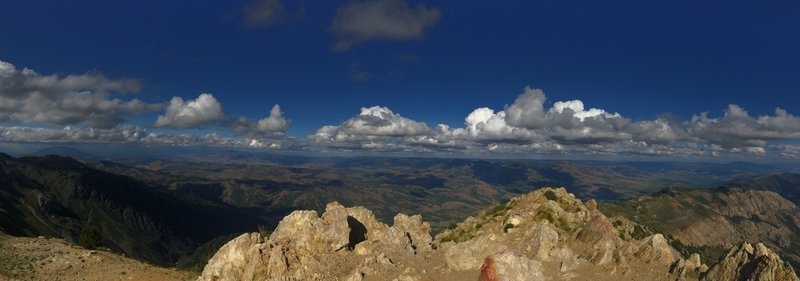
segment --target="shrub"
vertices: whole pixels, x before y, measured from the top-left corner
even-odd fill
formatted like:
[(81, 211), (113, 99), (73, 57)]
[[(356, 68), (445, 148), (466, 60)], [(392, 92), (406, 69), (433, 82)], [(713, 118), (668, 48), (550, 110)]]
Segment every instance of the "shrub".
[(547, 199), (553, 201), (558, 201), (558, 196), (551, 190), (547, 190), (546, 192), (545, 190), (544, 197)]
[(452, 230), (456, 228), (457, 227), (457, 223), (455, 222), (453, 222), (449, 224), (447, 228), (447, 229)]
[(550, 209), (544, 208), (546, 209), (542, 209), (538, 214), (537, 212), (536, 218), (541, 219), (545, 219), (552, 223), (555, 221), (554, 214), (554, 212)]
[(89, 249), (94, 249), (102, 245), (102, 238), (100, 232), (94, 228), (86, 227), (81, 230), (79, 235), (78, 244), (83, 247)]
[(566, 220), (565, 218), (561, 217), (559, 217), (557, 221), (557, 226), (562, 229), (568, 232), (573, 230), (572, 229), (572, 228)]
[(484, 217), (495, 217), (503, 215), (508, 208), (505, 204), (499, 204), (494, 206), (485, 213)]
[(510, 223), (508, 223), (504, 225), (503, 230), (504, 233), (507, 233), (509, 229), (515, 228), (514, 227), (514, 225)]
[(259, 225), (258, 227), (258, 231), (261, 235), (263, 237), (268, 238), (269, 236), (269, 231), (267, 226), (265, 225)]

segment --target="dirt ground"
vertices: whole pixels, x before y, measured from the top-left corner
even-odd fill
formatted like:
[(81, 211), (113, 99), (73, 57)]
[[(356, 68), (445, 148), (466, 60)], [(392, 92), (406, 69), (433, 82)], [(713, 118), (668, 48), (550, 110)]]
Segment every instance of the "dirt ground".
[(78, 246), (71, 245), (60, 239), (41, 238), (15, 237), (0, 234), (0, 281), (28, 280), (33, 281), (66, 281), (71, 280), (102, 281), (125, 280), (162, 281), (195, 280), (198, 274), (191, 272), (157, 267), (112, 253), (100, 250), (88, 250)]

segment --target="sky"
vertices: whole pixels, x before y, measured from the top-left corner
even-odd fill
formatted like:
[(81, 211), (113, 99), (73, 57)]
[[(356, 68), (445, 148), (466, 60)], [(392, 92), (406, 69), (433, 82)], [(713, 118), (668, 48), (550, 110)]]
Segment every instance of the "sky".
[(667, 158), (800, 159), (800, 98), (800, 1), (459, 1), (365, 0), (338, 1), (298, 0), (190, 1), (28, 1), (3, 2), (0, 12), (0, 143), (61, 143), (203, 145), (289, 151), (427, 153), (458, 155), (539, 157), (553, 155), (580, 158), (590, 156), (621, 156)]

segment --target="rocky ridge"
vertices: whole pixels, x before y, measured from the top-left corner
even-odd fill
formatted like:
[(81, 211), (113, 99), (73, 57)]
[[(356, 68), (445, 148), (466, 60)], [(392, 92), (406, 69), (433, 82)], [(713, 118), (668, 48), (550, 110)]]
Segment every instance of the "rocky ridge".
[(337, 203), (329, 203), (321, 217), (314, 211), (296, 211), (284, 218), (270, 236), (259, 233), (244, 234), (229, 242), (218, 251), (205, 267), (198, 281), (250, 280), (544, 280), (798, 280), (793, 270), (766, 246), (744, 244), (710, 267), (701, 263), (699, 254), (683, 258), (660, 233), (636, 240), (633, 224), (623, 218), (610, 219), (598, 210), (596, 201), (582, 202), (562, 188), (544, 188), (512, 199), (506, 204), (496, 206), (453, 226), (437, 235), (434, 240), (430, 235), (430, 225), (419, 216), (396, 215), (392, 227), (377, 221), (373, 213), (362, 207), (345, 207)]

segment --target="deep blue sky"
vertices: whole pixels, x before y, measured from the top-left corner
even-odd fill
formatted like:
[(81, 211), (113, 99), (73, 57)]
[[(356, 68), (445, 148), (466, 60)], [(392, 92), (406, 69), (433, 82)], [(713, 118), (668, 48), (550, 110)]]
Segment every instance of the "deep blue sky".
[[(576, 1), (554, 0), (545, 1), (291, 0), (187, 1), (49, 1), (29, 0), (0, 3), (0, 142), (51, 142), (200, 144), (308, 151), (449, 153), (584, 157), (609, 156), (646, 157), (800, 159), (800, 1)], [(574, 102), (553, 107), (556, 102), (575, 100), (600, 111), (581, 111)], [(451, 128), (434, 127), (442, 122)]]
[[(650, 118), (669, 111), (684, 118), (706, 110), (719, 115), (728, 103), (740, 104), (754, 114), (768, 114), (778, 105), (793, 113), (800, 110), (800, 1), (441, 1), (425, 4), (440, 8), (442, 18), (419, 39), (402, 42), (372, 40), (340, 53), (330, 50), (336, 39), (330, 31), (330, 22), (342, 1), (286, 1), (286, 11), (291, 14), (282, 23), (259, 29), (242, 27), (240, 16), (244, 1), (6, 1), (0, 10), (0, 59), (44, 73), (70, 74), (96, 71), (115, 78), (128, 77), (141, 79), (145, 87), (137, 96), (145, 101), (161, 101), (177, 95), (192, 99), (202, 92), (212, 92), (228, 111), (255, 118), (266, 114), (272, 104), (279, 103), (293, 122), (290, 135), (305, 135), (324, 124), (336, 124), (356, 114), (361, 106), (384, 105), (401, 114), (432, 125), (440, 122), (460, 127), (467, 113), (482, 105), (500, 109), (513, 101), (526, 84), (545, 90), (550, 101), (580, 99), (589, 106), (620, 113), (634, 119)], [(360, 83), (349, 78), (350, 66), (356, 62), (373, 77)], [(419, 59), (409, 63), (407, 56)]]

